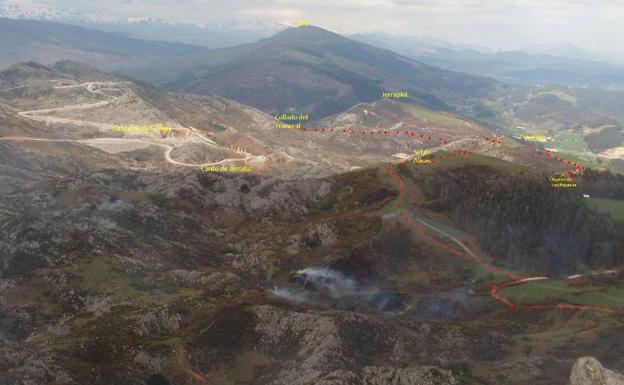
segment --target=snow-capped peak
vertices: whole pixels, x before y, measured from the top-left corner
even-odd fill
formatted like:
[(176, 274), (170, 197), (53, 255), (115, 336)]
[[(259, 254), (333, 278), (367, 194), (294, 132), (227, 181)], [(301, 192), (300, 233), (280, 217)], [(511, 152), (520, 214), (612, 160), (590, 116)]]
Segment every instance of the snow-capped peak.
[(15, 19), (21, 19), (47, 21), (54, 21), (72, 23), (82, 22), (87, 23), (110, 23), (121, 22), (120, 18), (100, 13), (85, 13), (73, 10), (51, 7), (39, 4), (20, 5), (8, 3), (0, 4), (0, 16)]

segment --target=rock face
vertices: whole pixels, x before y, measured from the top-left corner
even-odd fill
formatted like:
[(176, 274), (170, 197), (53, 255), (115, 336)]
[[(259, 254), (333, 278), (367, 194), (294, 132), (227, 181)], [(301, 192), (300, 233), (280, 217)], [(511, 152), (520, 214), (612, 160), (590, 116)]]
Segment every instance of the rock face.
[[(273, 306), (264, 305), (253, 308), (258, 320), (255, 330), (260, 339), (256, 351), (288, 357), (288, 361), (283, 361), (278, 373), (274, 374), (266, 383), (273, 385), (457, 385), (457, 380), (450, 371), (429, 365), (394, 365), (407, 358), (409, 352), (414, 353), (426, 345), (427, 338), (424, 332), (414, 332), (401, 327), (388, 325), (369, 315), (353, 313), (335, 314), (314, 314), (307, 312), (295, 312)], [(381, 366), (376, 365), (373, 355), (378, 358), (386, 356), (388, 364)]]
[(317, 383), (317, 385), (354, 385), (358, 384), (369, 385), (439, 385), (456, 385), (458, 383), (450, 372), (433, 367), (411, 367), (403, 369), (399, 369), (384, 367), (365, 367), (359, 376), (351, 372), (339, 370), (328, 374)]
[(405, 385), (453, 385), (458, 384), (450, 372), (433, 367), (426, 367), (398, 369), (383, 367), (368, 367), (363, 369), (362, 378), (364, 383), (372, 385), (394, 384)]
[(583, 357), (578, 359), (572, 369), (570, 380), (570, 385), (624, 385), (624, 376), (604, 368), (599, 361), (592, 357)]

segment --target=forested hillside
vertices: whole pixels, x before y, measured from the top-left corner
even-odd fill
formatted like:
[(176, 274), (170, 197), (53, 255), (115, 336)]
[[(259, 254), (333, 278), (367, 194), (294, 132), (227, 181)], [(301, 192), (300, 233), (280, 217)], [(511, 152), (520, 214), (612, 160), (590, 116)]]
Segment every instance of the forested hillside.
[(596, 213), (588, 207), (578, 189), (556, 189), (551, 186), (546, 175), (512, 174), (489, 167), (472, 165), (440, 172), (435, 178), (428, 178), (424, 187), (429, 200), (439, 200), (439, 208), (452, 211), (459, 226), (476, 236), (489, 253), (520, 269), (547, 274), (568, 274), (583, 268), (592, 268), (621, 264), (623, 259), (624, 241), (621, 236), (624, 232), (622, 224), (614, 223), (609, 217)]

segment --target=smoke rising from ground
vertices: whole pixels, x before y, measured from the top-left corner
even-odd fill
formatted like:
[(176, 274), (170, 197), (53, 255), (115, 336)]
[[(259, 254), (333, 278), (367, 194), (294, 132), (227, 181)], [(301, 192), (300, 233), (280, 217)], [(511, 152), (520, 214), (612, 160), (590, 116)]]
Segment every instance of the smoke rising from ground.
[(293, 276), (292, 281), (298, 286), (293, 288), (285, 287), (276, 287), (270, 290), (271, 294), (288, 301), (310, 305), (337, 308), (349, 308), (365, 306), (381, 311), (396, 311), (402, 309), (409, 298), (406, 294), (384, 291), (374, 286), (364, 284), (340, 272), (327, 267), (310, 267), (297, 271)]

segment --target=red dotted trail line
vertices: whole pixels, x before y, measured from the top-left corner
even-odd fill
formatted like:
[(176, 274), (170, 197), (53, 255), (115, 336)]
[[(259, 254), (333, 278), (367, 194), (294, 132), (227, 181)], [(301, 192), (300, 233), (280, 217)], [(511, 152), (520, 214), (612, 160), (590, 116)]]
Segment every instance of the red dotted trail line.
[[(492, 264), (488, 258), (476, 256), (458, 240), (447, 234), (446, 236), (463, 247), (466, 252), (457, 249), (444, 242), (426, 228), (432, 226), (417, 218), (412, 218), (406, 209), (405, 186), (398, 172), (398, 166), (407, 164), (407, 159), (398, 164), (393, 164), (386, 169), (394, 177), (399, 193), (397, 207), (400, 211), (400, 218), (406, 225), (410, 226), (416, 231), (416, 235), (434, 244), (440, 248), (460, 258), (466, 263), (471, 263), (478, 267), (495, 274), (508, 281), (501, 284), (493, 284), (490, 293), (491, 297), (497, 301), (504, 304), (512, 310), (521, 309), (525, 311), (533, 310), (538, 312), (544, 310), (570, 310), (618, 314), (624, 312), (624, 308), (617, 308), (564, 303), (548, 304), (519, 304), (501, 293), (505, 288), (547, 278), (543, 277), (534, 278), (519, 276)], [(422, 138), (428, 140), (435, 140), (435, 136), (421, 134), (408, 130), (371, 130), (367, 131), (351, 129), (316, 128), (307, 129), (303, 127), (302, 131), (316, 133), (331, 133), (355, 134), (365, 136), (378, 136), (394, 135), (411, 138)], [(552, 156), (551, 152), (547, 151), (544, 156), (571, 167), (573, 171), (568, 171), (569, 176), (584, 171), (585, 167), (577, 163), (563, 159), (557, 156)], [(474, 155), (468, 151), (455, 151), (447, 155), (433, 159), (428, 163), (415, 164), (416, 168), (433, 164), (437, 161), (452, 160), (460, 157)], [(503, 144), (498, 138), (486, 138), (485, 139), (489, 144)], [(448, 141), (441, 138), (437, 138), (440, 143), (448, 145)], [(434, 228), (435, 231), (442, 232), (439, 230)]]
[[(305, 128), (305, 127), (300, 130), (304, 132), (335, 134), (345, 134), (365, 136), (381, 136), (388, 137), (392, 136), (413, 137), (431, 141), (436, 140), (445, 145), (449, 142), (440, 137), (437, 138), (429, 133), (419, 133), (413, 130), (378, 130), (380, 129), (372, 130), (360, 130), (352, 128)], [(494, 144), (503, 144), (499, 139), (486, 137), (485, 140)]]
[(557, 161), (561, 164), (567, 165), (568, 167), (572, 168), (572, 171), (567, 171), (567, 174), (569, 178), (573, 177), (571, 176), (585, 170), (585, 167), (578, 163), (568, 160), (562, 158), (559, 156), (551, 154), (551, 150), (547, 150), (544, 155), (549, 159), (556, 161)]
[[(300, 131), (322, 134), (348, 134), (351, 136), (372, 137), (376, 136), (381, 137), (389, 137), (393, 136), (398, 137), (411, 138), (411, 137), (429, 141), (433, 141), (437, 140), (441, 144), (445, 145), (450, 142), (440, 137), (436, 138), (435, 135), (428, 133), (420, 133), (412, 129), (406, 130), (382, 130), (378, 129), (372, 130), (364, 130), (352, 128), (320, 128), (316, 127), (308, 128), (302, 127)], [(547, 150), (544, 154), (547, 159), (557, 161), (562, 164), (569, 166), (572, 170), (567, 172), (568, 177), (580, 173), (586, 169), (582, 164), (564, 159), (556, 155), (553, 155), (551, 150)], [(487, 143), (494, 144), (500, 144), (504, 143), (499, 138), (493, 137), (478, 137), (484, 139)]]
[[(552, 304), (518, 304), (514, 302), (508, 297), (503, 295), (501, 291), (508, 287), (530, 282), (536, 279), (514, 275), (514, 274), (490, 263), (487, 258), (473, 255), (469, 255), (443, 242), (436, 236), (424, 228), (417, 220), (411, 219), (405, 207), (404, 185), (397, 171), (398, 165), (394, 164), (387, 170), (395, 177), (400, 194), (397, 206), (400, 210), (400, 217), (406, 225), (411, 226), (416, 230), (416, 234), (427, 240), (432, 242), (439, 247), (462, 259), (465, 263), (471, 263), (504, 279), (508, 279), (510, 282), (499, 284), (492, 284), (491, 296), (496, 300), (506, 305), (513, 310), (521, 309), (527, 311), (532, 310), (536, 311), (561, 309), (564, 310), (574, 310), (617, 314), (622, 313), (624, 309), (599, 306), (594, 306), (575, 304), (562, 303)], [(463, 153), (470, 156), (471, 153), (465, 152)], [(408, 163), (405, 160), (402, 164)]]

